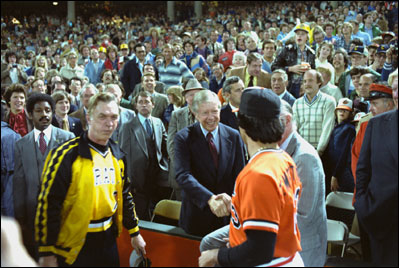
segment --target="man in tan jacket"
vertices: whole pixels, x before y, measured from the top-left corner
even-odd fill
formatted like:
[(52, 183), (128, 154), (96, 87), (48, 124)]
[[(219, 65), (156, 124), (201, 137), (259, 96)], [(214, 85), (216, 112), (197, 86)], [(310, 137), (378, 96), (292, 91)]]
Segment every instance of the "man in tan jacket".
[(243, 82), (244, 82), (245, 88), (253, 86), (265, 87), (271, 89), (271, 75), (261, 69), (262, 65), (262, 56), (257, 53), (250, 53), (247, 58), (247, 62), (246, 66), (232, 69), (228, 76), (236, 76), (240, 77)]

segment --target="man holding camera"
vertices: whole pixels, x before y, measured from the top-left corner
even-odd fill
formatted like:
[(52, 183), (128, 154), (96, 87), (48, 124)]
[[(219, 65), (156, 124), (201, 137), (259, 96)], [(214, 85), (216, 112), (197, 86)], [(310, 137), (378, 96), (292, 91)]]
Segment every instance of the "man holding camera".
[(17, 57), (16, 53), (12, 51), (8, 51), (5, 56), (5, 62), (1, 63), (1, 82), (2, 86), (8, 86), (14, 83), (20, 83), (25, 84), (27, 80), (27, 74), (24, 72), (23, 67), (18, 64), (17, 63)]

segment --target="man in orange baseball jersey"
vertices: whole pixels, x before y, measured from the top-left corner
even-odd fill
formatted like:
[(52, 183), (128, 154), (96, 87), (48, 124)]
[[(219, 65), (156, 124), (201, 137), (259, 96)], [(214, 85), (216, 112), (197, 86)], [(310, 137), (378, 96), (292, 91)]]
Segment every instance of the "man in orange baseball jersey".
[(237, 178), (231, 202), (231, 220), (229, 228), (229, 238), (230, 248), (225, 247), (203, 251), (199, 259), (199, 266), (211, 266), (215, 265), (228, 266), (303, 266), (303, 262), (298, 252), (301, 250), (299, 229), (296, 222), (297, 205), (301, 190), (301, 184), (296, 169), (296, 165), (290, 156), (282, 150), (278, 148), (277, 143), (281, 138), (284, 131), (284, 127), (279, 120), (280, 108), (280, 98), (270, 90), (263, 90), (259, 88), (249, 88), (244, 91), (242, 95), (238, 117), (240, 133), (247, 147), (251, 158)]

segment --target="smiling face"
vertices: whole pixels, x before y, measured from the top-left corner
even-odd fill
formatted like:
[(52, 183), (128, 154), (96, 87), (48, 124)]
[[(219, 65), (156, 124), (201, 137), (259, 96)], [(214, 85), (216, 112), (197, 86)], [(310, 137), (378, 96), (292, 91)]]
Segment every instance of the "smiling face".
[(25, 95), (21, 92), (13, 92), (10, 98), (10, 106), (12, 113), (16, 114), (20, 112), (24, 109), (25, 103)]
[(70, 107), (70, 103), (68, 99), (66, 98), (57, 101), (55, 108), (55, 114), (58, 116), (62, 117), (66, 115), (69, 111)]
[(195, 115), (196, 119), (200, 122), (201, 126), (209, 132), (211, 132), (215, 130), (220, 120), (220, 108), (219, 108), (217, 103), (215, 102), (207, 102), (199, 104), (197, 113)]
[(344, 68), (345, 62), (344, 63), (344, 58), (343, 54), (339, 53), (338, 53), (334, 55), (333, 60), (333, 64), (334, 68), (338, 69), (343, 68)]

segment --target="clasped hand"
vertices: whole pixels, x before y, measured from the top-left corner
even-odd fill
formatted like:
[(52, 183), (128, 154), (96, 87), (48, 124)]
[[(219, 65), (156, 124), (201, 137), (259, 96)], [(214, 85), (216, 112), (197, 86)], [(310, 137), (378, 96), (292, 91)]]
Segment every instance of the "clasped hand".
[(208, 202), (208, 203), (213, 214), (214, 214), (218, 217), (230, 216), (231, 206), (231, 197), (225, 193), (221, 193), (223, 194), (213, 195)]

